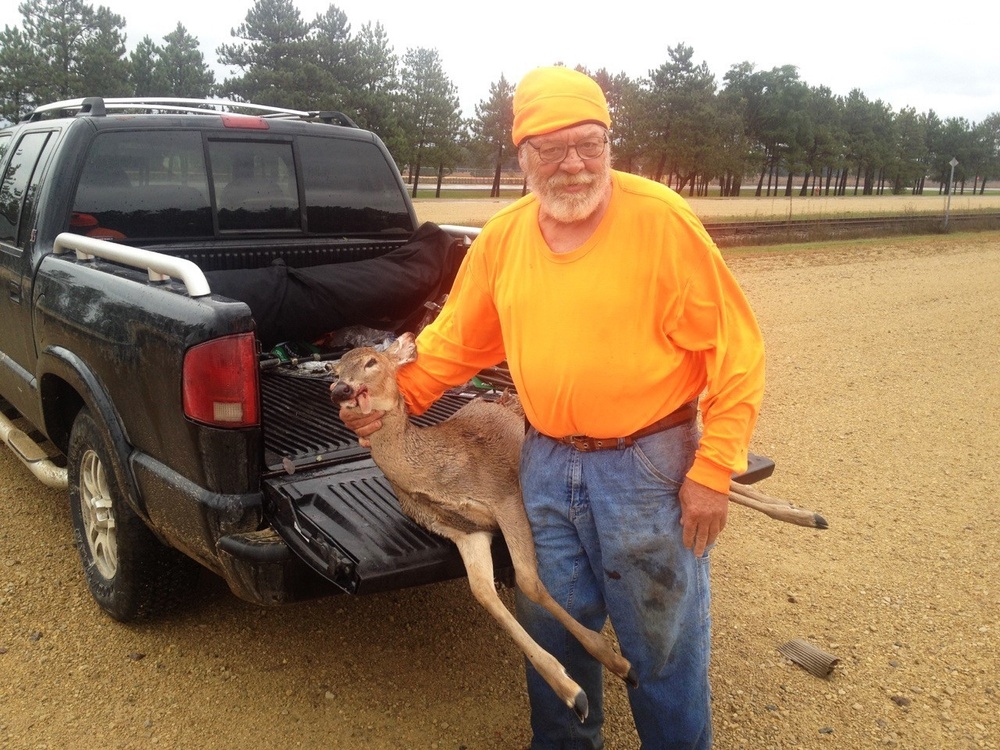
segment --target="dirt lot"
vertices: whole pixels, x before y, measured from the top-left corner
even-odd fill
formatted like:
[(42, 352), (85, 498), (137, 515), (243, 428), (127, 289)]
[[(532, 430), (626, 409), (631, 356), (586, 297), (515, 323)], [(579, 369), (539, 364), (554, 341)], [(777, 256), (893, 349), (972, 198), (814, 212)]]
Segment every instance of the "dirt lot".
[[(778, 523), (738, 507), (713, 557), (713, 681), (717, 746), (720, 750), (779, 748), (1000, 748), (1000, 563), (996, 554), (1000, 375), (1000, 234), (856, 243), (803, 252), (732, 258), (731, 263), (759, 315), (769, 350), (767, 396), (752, 448), (776, 459), (778, 470), (760, 488), (824, 513), (831, 527), (823, 533)], [(314, 748), (518, 750), (528, 739), (521, 657), (473, 602), (463, 582), (361, 599), (337, 598), (273, 610), (253, 608), (207, 580), (185, 609), (166, 619), (136, 626), (117, 625), (98, 612), (84, 589), (63, 494), (42, 488), (5, 450), (0, 452), (0, 728), (0, 746), (13, 750), (47, 748)], [(818, 679), (780, 656), (775, 648), (791, 638), (803, 638), (841, 659), (830, 679)], [(607, 684), (610, 750), (637, 748), (623, 685)]]

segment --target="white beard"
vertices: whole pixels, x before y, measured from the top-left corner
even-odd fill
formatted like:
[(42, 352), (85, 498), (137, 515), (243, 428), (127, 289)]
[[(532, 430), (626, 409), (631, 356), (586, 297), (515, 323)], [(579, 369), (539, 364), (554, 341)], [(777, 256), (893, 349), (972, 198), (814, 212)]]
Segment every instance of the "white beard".
[[(559, 223), (572, 223), (584, 220), (594, 214), (604, 198), (610, 181), (610, 160), (606, 151), (601, 172), (583, 171), (575, 175), (568, 175), (557, 172), (547, 179), (539, 178), (534, 170), (529, 171), (527, 175), (528, 187), (536, 194), (545, 213)], [(565, 193), (562, 188), (572, 185), (586, 185), (582, 192)]]

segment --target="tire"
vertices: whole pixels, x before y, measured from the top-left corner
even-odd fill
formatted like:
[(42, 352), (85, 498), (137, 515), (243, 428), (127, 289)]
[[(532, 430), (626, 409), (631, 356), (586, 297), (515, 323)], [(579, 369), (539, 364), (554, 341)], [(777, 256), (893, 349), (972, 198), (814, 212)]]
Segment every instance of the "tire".
[(91, 595), (100, 607), (115, 620), (127, 622), (161, 613), (175, 604), (183, 592), (192, 588), (200, 568), (196, 563), (160, 542), (127, 503), (118, 483), (108, 437), (89, 412), (85, 408), (77, 415), (72, 428), (68, 452), (68, 476), (71, 513), (75, 540)]

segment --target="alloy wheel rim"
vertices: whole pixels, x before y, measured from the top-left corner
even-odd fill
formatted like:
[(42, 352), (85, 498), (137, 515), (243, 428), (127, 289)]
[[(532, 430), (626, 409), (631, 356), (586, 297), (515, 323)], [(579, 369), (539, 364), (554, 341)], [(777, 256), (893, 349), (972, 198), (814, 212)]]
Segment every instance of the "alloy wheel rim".
[(80, 502), (85, 536), (95, 566), (105, 579), (110, 579), (115, 576), (118, 566), (117, 534), (112, 501), (103, 464), (96, 452), (88, 449), (81, 460), (80, 493)]

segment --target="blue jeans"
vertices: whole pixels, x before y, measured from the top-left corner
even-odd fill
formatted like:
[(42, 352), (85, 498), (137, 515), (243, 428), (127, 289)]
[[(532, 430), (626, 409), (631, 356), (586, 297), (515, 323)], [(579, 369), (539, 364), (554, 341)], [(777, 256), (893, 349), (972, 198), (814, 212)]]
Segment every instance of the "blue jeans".
[[(712, 734), (708, 673), (710, 649), (709, 553), (699, 559), (683, 545), (678, 492), (698, 442), (697, 426), (692, 422), (643, 438), (625, 449), (585, 453), (529, 430), (521, 456), (521, 484), (534, 536), (540, 577), (554, 598), (581, 623), (599, 632), (610, 615), (622, 652), (638, 672), (639, 688), (628, 688), (633, 717), (643, 747), (652, 750), (711, 748)], [(603, 748), (603, 668), (546, 611), (517, 594), (517, 617), (536, 641), (558, 659), (589, 696), (590, 716), (582, 725), (530, 666), (526, 665), (533, 735), (531, 750), (590, 750)]]

